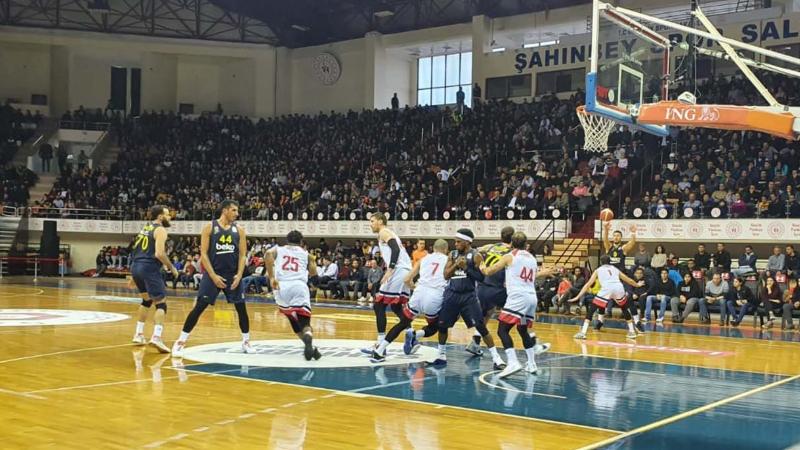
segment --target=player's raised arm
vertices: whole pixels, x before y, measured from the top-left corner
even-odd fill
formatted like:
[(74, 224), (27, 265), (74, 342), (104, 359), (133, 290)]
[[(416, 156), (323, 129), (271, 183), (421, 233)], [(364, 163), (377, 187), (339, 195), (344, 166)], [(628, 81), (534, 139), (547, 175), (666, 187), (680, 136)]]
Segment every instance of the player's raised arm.
[(607, 254), (611, 247), (611, 243), (609, 239), (611, 224), (611, 222), (607, 221), (602, 223), (601, 237), (602, 239), (604, 250)]
[(630, 229), (631, 235), (630, 239), (622, 248), (625, 254), (629, 255), (633, 254), (637, 241), (636, 238), (636, 225), (631, 225)]

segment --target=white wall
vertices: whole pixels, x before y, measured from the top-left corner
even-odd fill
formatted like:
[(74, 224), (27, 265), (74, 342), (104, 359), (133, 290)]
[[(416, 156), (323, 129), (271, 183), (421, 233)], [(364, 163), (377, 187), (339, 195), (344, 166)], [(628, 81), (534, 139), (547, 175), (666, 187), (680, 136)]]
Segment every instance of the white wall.
[(177, 97), (177, 90), (178, 82), (177, 77), (178, 57), (172, 54), (149, 52), (143, 55), (141, 65), (142, 76), (141, 85), (141, 104), (143, 110), (169, 111), (176, 110), (178, 104)]
[(18, 99), (22, 103), (29, 103), (33, 94), (50, 95), (50, 46), (35, 44), (0, 42), (0, 103), (9, 98)]
[(221, 62), (211, 58), (180, 55), (178, 59), (177, 68), (177, 103), (189, 103), (194, 104), (194, 112), (199, 113), (216, 109), (219, 97)]
[(375, 86), (375, 93), (374, 108), (387, 108), (391, 106), (390, 102), (392, 95), (396, 92), (398, 96), (400, 107), (402, 108), (406, 105), (416, 105), (416, 77), (414, 76), (416, 68), (416, 60), (406, 55), (387, 52), (382, 63), (384, 68), (379, 79), (376, 75)]
[[(345, 111), (349, 109), (358, 110), (365, 107), (365, 74), (368, 70), (365, 66), (365, 57), (362, 38), (328, 45), (303, 48), (291, 50), (291, 78), (285, 82), (290, 83), (291, 99), (291, 112), (313, 114), (322, 111), (328, 112), (332, 110)], [(312, 70), (313, 58), (323, 52), (331, 53), (336, 56), (341, 66), (341, 75), (337, 83), (327, 86), (314, 77)], [(278, 90), (286, 89), (285, 85), (278, 84)]]

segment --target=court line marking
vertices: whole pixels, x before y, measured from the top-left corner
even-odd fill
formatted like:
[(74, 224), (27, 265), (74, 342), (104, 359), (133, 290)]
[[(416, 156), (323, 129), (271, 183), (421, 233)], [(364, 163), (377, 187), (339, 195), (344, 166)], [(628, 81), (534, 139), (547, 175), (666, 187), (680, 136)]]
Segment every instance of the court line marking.
[[(527, 395), (532, 395), (560, 399), (564, 400), (568, 398), (565, 396), (550, 394), (533, 392), (529, 392), (522, 390), (514, 388), (514, 389), (505, 387), (498, 384), (493, 384), (488, 382), (485, 378), (491, 375), (502, 372), (499, 370), (497, 371), (491, 371), (480, 375), (479, 380), (481, 383), (491, 388), (495, 388), (503, 390), (514, 393), (519, 393)], [(535, 374), (530, 376), (536, 376)]]
[(800, 379), (800, 375), (797, 375), (781, 380), (743, 392), (732, 397), (727, 398), (678, 414), (660, 420), (644, 426), (639, 427), (604, 440), (582, 447), (577, 450), (591, 450), (603, 447), (626, 438), (646, 432), (675, 422), (683, 419), (715, 408), (767, 390)]
[[(142, 379), (130, 380), (125, 380), (112, 382), (60, 387), (29, 391), (25, 394), (36, 394), (46, 392), (55, 392), (72, 390), (99, 387), (103, 387), (146, 382), (157, 382), (150, 378), (140, 378)], [(227, 372), (236, 372), (240, 371), (240, 367), (219, 372), (205, 372), (205, 375), (212, 377)], [(201, 375), (204, 372), (198, 371), (189, 371), (194, 373), (192, 374), (185, 375), (188, 377)], [(160, 380), (176, 379), (181, 377), (182, 375), (163, 377)], [(166, 369), (185, 370), (181, 368), (163, 367)]]
[[(105, 346), (93, 347), (68, 350), (34, 355), (32, 355), (4, 360), (0, 360), (0, 364), (2, 364), (19, 361), (43, 357), (74, 353), (86, 351), (98, 350), (123, 347), (147, 347), (143, 345), (141, 346), (130, 343), (126, 343), (124, 344), (117, 344)], [(233, 337), (216, 337), (214, 338), (203, 338), (194, 340), (194, 342), (201, 341), (205, 341), (221, 339), (228, 339)]]
[[(485, 414), (508, 418), (524, 420), (562, 426), (570, 426), (608, 433), (618, 434), (623, 433), (623, 431), (557, 421), (553, 420), (523, 416), (519, 416), (500, 412), (481, 410), (452, 405), (444, 405), (448, 408), (479, 414)], [(374, 394), (353, 393), (334, 389), (272, 381), (272, 384), (293, 388), (317, 390), (333, 393), (337, 396), (347, 396), (363, 398), (370, 398), (378, 400), (405, 402), (435, 408), (438, 404), (430, 403), (409, 399), (382, 396)], [(225, 374), (220, 374), (219, 377), (227, 377), (245, 381), (267, 383), (268, 380)], [(189, 369), (184, 369), (188, 372), (205, 372)]]
[(40, 400), (46, 400), (46, 397), (41, 396), (33, 394), (29, 392), (19, 392), (0, 388), (0, 393), (19, 396), (27, 398), (35, 399)]

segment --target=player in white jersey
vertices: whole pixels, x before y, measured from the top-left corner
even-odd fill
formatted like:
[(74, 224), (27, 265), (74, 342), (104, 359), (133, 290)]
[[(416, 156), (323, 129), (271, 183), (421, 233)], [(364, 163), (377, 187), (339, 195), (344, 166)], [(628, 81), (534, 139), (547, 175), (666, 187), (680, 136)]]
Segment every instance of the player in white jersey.
[(272, 248), (267, 253), (265, 261), (268, 275), (275, 293), (276, 302), (281, 312), (288, 318), (293, 330), (305, 345), (304, 356), (306, 360), (320, 359), (321, 355), (318, 349), (313, 346), (313, 330), (310, 324), (311, 314), (310, 295), (307, 283), (309, 275), (314, 276), (318, 272), (314, 258), (301, 245), (303, 237), (299, 231), (293, 230), (287, 234), (287, 245)]
[(578, 294), (568, 301), (573, 302), (582, 299), (588, 289), (598, 280), (601, 288), (587, 308), (587, 314), (581, 329), (574, 337), (578, 339), (586, 339), (586, 333), (596, 310), (603, 312), (610, 301), (615, 302), (623, 311), (623, 317), (626, 319), (629, 331), (627, 335), (627, 339), (635, 339), (637, 335), (634, 324), (623, 282), (635, 287), (639, 287), (645, 285), (643, 280), (637, 282), (621, 272), (618, 268), (611, 264), (611, 257), (607, 255), (602, 255), (599, 260), (601, 265), (594, 272)]
[[(440, 239), (433, 244), (434, 252), (421, 259), (405, 277), (404, 282), (409, 289), (414, 288), (413, 294), (408, 302), (404, 307), (400, 322), (391, 328), (386, 336), (372, 353), (371, 361), (376, 362), (381, 362), (385, 360), (386, 347), (397, 338), (403, 330), (407, 330), (405, 338), (404, 349), (405, 354), (414, 354), (419, 347), (417, 338), (434, 336), (438, 329), (436, 325), (443, 300), (443, 293), (448, 281), (444, 277), (444, 269), (448, 260), (447, 252), (448, 246), (447, 241)], [(422, 314), (427, 318), (428, 325), (421, 330), (415, 331), (410, 327), (413, 320)], [(419, 279), (415, 288), (413, 281), (419, 274)]]
[[(378, 245), (383, 259), (387, 265), (386, 271), (380, 283), (379, 289), (374, 301), (373, 307), (376, 318), (377, 336), (376, 347), (384, 340), (387, 323), (386, 314), (386, 307), (390, 306), (392, 310), (402, 321), (403, 313), (403, 305), (408, 301), (409, 291), (405, 284), (405, 278), (412, 269), (411, 260), (397, 235), (387, 227), (388, 220), (385, 214), (378, 212), (370, 216), (370, 226), (372, 231), (378, 233)], [(373, 353), (374, 348), (361, 350), (369, 354)]]
[(532, 327), (535, 316), (537, 301), (535, 286), (535, 278), (550, 276), (555, 273), (558, 269), (545, 269), (539, 270), (536, 258), (525, 250), (527, 238), (523, 232), (515, 232), (512, 237), (512, 251), (501, 257), (499, 261), (487, 268), (485, 264), (481, 264), (481, 270), (486, 276), (490, 276), (504, 269), (507, 298), (499, 316), (498, 334), (504, 347), (507, 358), (507, 366), (498, 374), (501, 379), (523, 369), (517, 357), (513, 341), (510, 335), (511, 328), (515, 325), (522, 340), (527, 357), (527, 363), (525, 369), (528, 373), (536, 374), (538, 370), (535, 361), (535, 353), (536, 337), (529, 334), (527, 329)]

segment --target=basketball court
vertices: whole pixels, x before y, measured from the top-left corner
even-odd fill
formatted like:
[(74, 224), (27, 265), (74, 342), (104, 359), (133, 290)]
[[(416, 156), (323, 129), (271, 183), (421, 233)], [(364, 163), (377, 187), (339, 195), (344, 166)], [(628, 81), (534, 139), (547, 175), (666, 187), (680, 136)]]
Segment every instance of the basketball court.
[[(240, 354), (235, 311), (222, 302), (200, 321), (183, 362), (129, 343), (138, 297), (121, 282), (86, 280), (39, 280), (6, 277), (2, 282), (3, 302), (0, 323), (5, 345), (0, 353), (0, 396), (4, 396), (4, 431), (0, 443), (5, 448), (85, 447), (112, 448), (416, 448), (665, 448), (690, 443), (702, 432), (708, 448), (784, 448), (800, 441), (796, 403), (800, 390), (800, 337), (796, 332), (762, 331), (746, 325), (736, 330), (686, 325), (649, 326), (648, 332), (634, 343), (625, 340), (624, 323), (617, 319), (582, 343), (571, 339), (581, 319), (544, 315), (535, 328), (540, 339), (553, 343), (551, 351), (541, 356), (539, 376), (519, 375), (499, 380), (489, 358), (470, 358), (463, 348), (470, 334), (459, 324), (452, 336), (448, 365), (442, 369), (425, 368), (424, 360), (436, 357), (433, 345), (408, 358), (397, 343), (383, 364), (373, 364), (358, 350), (375, 337), (372, 311), (348, 306), (316, 307), (313, 322), (324, 358), (306, 363), (289, 327), (275, 305), (260, 298), (249, 298), (255, 354)], [(173, 341), (192, 302), (193, 291), (170, 292), (165, 341)]]

